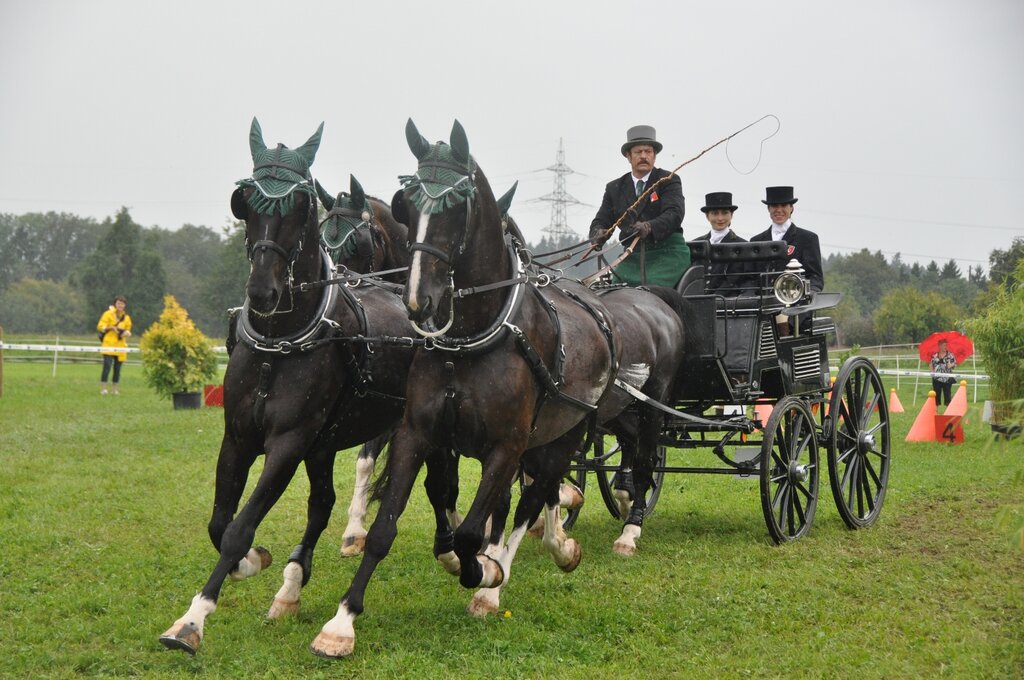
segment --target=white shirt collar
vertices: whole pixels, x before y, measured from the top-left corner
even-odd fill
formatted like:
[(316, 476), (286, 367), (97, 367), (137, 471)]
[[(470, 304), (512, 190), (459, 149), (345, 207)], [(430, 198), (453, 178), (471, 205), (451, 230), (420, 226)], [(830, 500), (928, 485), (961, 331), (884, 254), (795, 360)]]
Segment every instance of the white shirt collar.
[(781, 226), (772, 222), (771, 229), (773, 240), (781, 240), (792, 224), (791, 219), (787, 219)]
[(643, 181), (645, 189), (648, 185), (649, 179), (652, 173), (653, 172), (649, 172), (641, 178), (634, 177), (631, 172), (630, 175), (634, 186), (635, 187), (637, 181)]
[(711, 244), (716, 244), (721, 243), (724, 239), (730, 232), (732, 228), (728, 228), (721, 231), (711, 230), (709, 239)]

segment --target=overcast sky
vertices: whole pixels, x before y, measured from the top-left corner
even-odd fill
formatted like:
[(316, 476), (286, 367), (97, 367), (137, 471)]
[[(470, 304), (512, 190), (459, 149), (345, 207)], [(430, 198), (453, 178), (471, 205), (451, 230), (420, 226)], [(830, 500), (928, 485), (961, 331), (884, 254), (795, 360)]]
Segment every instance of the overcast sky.
[(585, 235), (607, 181), (629, 170), (619, 151), (629, 125), (651, 124), (665, 147), (656, 164), (671, 169), (735, 131), (770, 113), (782, 126), (757, 152), (776, 124), (766, 121), (717, 148), (680, 171), (687, 200), (685, 235), (692, 239), (709, 229), (700, 208), (708, 191), (732, 191), (739, 207), (733, 228), (747, 238), (768, 225), (763, 187), (792, 184), (796, 189), (795, 223), (818, 232), (825, 254), (870, 248), (911, 261), (956, 260), (964, 271), (1024, 234), (1020, 187), (1024, 185), (1024, 6), (1020, 0), (869, 0), (852, 3), (805, 1), (600, 2), (595, 0), (491, 2), (196, 2), (0, 0), (0, 213), (62, 211), (103, 220), (124, 204), (139, 224), (175, 229), (187, 223), (219, 228), (230, 221), (229, 198), (234, 182), (252, 172), (247, 133), (253, 115), (260, 119), (268, 145), (299, 146), (323, 120), (326, 126), (313, 173), (331, 191), (347, 190), (350, 172), (374, 195), (390, 200), (399, 175), (414, 172), (415, 161), (405, 142), (404, 123), (411, 116), (428, 140), (448, 139), (453, 119), (463, 123), (474, 155), (498, 194), (519, 180), (513, 213), (529, 236), (538, 239), (550, 222), (551, 204), (534, 199), (552, 193), (558, 140), (565, 142), (568, 193), (586, 205), (569, 208), (569, 227)]

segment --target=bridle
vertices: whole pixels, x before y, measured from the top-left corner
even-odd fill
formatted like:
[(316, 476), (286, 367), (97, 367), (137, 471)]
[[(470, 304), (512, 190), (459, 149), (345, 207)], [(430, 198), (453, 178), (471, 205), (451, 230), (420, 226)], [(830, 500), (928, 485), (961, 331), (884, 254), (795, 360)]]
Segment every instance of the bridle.
[[(319, 229), (321, 236), (321, 241), (326, 248), (333, 253), (342, 250), (351, 239), (354, 243), (354, 251), (357, 256), (368, 259), (368, 273), (373, 273), (375, 269), (374, 261), (375, 247), (379, 245), (383, 252), (385, 242), (381, 227), (371, 205), (368, 201), (362, 211), (358, 211), (352, 208), (342, 207), (336, 204), (319, 224)], [(336, 219), (349, 228), (339, 239), (330, 238), (325, 232), (324, 226), (332, 219)], [(371, 245), (370, 252), (362, 252), (357, 236), (361, 230), (366, 230), (369, 234)]]
[[(410, 254), (420, 251), (437, 259), (446, 265), (447, 288), (450, 307), (448, 321), (440, 330), (432, 331), (422, 328), (415, 321), (409, 320), (417, 335), (427, 338), (435, 338), (444, 335), (453, 325), (455, 317), (454, 310), (455, 288), (454, 283), (455, 259), (464, 253), (470, 238), (471, 228), (477, 205), (476, 166), (471, 160), (467, 166), (436, 159), (428, 159), (421, 162), (415, 175), (399, 177), (409, 198), (421, 213), (438, 214), (451, 207), (464, 203), (466, 216), (465, 223), (450, 253), (429, 244), (420, 242), (407, 244)], [(432, 179), (424, 179), (425, 170), (436, 176), (440, 173), (454, 173), (459, 179), (442, 183)], [(439, 188), (432, 191), (431, 186)]]

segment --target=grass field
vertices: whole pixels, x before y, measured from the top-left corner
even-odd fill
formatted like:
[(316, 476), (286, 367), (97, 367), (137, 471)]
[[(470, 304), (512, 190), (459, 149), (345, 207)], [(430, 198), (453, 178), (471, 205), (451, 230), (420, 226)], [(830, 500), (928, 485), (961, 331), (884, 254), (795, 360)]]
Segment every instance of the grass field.
[[(222, 410), (176, 411), (142, 385), (139, 367), (125, 369), (121, 397), (99, 396), (97, 365), (60, 365), (55, 379), (48, 364), (6, 364), (0, 411), (0, 677), (312, 678), (343, 677), (684, 677), (1003, 678), (1024, 676), (1024, 451), (1021, 440), (994, 443), (973, 406), (963, 446), (903, 443), (915, 412), (894, 416), (892, 478), (881, 521), (868, 530), (853, 533), (843, 526), (824, 481), (817, 518), (809, 538), (782, 547), (770, 545), (761, 515), (756, 480), (670, 475), (633, 559), (620, 558), (609, 549), (620, 527), (605, 511), (595, 485), (573, 534), (584, 546), (584, 559), (575, 573), (561, 574), (534, 539), (524, 543), (501, 605), (508, 614), (477, 621), (464, 613), (471, 594), (437, 566), (431, 555), (433, 525), (421, 486), (399, 524), (399, 540), (370, 585), (353, 656), (340, 662), (318, 659), (306, 649), (348, 585), (358, 562), (337, 555), (353, 474), (352, 453), (339, 454), (335, 520), (324, 534), (298, 618), (268, 623), (263, 617), (281, 581), (281, 569), (303, 529), (308, 484), (301, 473), (258, 531), (258, 541), (276, 556), (270, 571), (244, 583), (227, 582), (197, 657), (164, 650), (156, 638), (181, 614), (208, 576), (217, 557), (206, 535), (222, 421)], [(465, 463), (463, 508), (478, 465)]]

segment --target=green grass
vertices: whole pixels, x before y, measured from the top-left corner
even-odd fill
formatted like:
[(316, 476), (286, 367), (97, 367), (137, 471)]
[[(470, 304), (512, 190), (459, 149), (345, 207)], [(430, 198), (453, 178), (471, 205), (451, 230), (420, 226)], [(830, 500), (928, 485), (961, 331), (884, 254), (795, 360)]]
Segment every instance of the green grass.
[[(353, 657), (336, 662), (315, 658), (306, 649), (351, 581), (357, 562), (337, 555), (354, 468), (351, 452), (338, 455), (336, 517), (321, 541), (299, 617), (270, 623), (263, 617), (280, 583), (280, 570), (304, 527), (307, 482), (301, 473), (260, 528), (258, 538), (277, 558), (269, 572), (245, 582), (227, 582), (196, 658), (163, 649), (156, 639), (186, 608), (214, 565), (216, 555), (206, 535), (222, 421), (222, 410), (176, 411), (142, 385), (138, 367), (125, 368), (120, 397), (98, 395), (98, 366), (61, 364), (54, 379), (49, 364), (6, 364), (0, 416), (0, 677), (316, 678), (321, 677), (747, 677), (1021, 677), (1024, 673), (1024, 448), (1019, 441), (993, 443), (973, 404), (963, 446), (903, 443), (916, 409), (895, 417), (891, 485), (881, 521), (869, 530), (849, 532), (832, 505), (826, 479), (811, 536), (784, 547), (769, 545), (754, 480), (671, 475), (633, 559), (618, 558), (609, 549), (620, 527), (605, 511), (595, 485), (573, 534), (585, 548), (581, 566), (571, 574), (560, 573), (533, 538), (523, 544), (501, 603), (511, 615), (474, 620), (463, 611), (471, 595), (436, 565), (431, 555), (433, 527), (422, 486), (415, 490), (392, 552), (371, 583)], [(476, 464), (466, 463), (462, 507), (466, 509)]]

